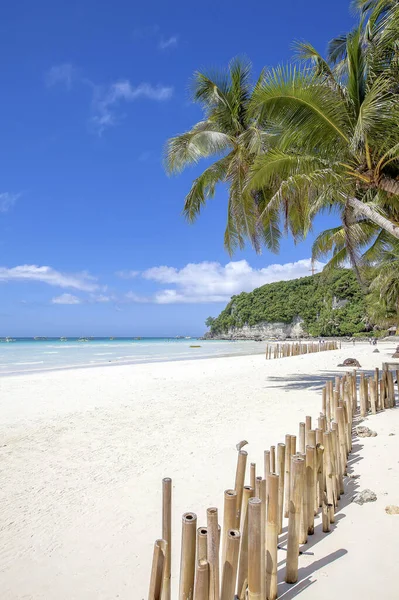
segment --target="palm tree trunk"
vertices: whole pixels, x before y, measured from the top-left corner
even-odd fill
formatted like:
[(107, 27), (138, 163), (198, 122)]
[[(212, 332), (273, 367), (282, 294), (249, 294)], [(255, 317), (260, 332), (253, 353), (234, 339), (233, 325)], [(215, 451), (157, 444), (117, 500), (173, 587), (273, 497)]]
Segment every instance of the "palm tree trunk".
[(390, 177), (382, 176), (378, 183), (377, 187), (391, 194), (399, 196), (399, 181)]
[(347, 202), (352, 209), (358, 214), (361, 214), (399, 240), (399, 227), (393, 223), (388, 219), (382, 215), (376, 210), (369, 205), (357, 199), (358, 198), (348, 197)]

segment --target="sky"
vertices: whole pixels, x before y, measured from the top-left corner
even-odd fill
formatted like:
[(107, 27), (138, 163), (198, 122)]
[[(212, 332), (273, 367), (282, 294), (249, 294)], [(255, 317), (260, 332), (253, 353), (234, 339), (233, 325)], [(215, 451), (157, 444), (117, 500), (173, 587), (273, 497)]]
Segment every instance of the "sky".
[(186, 130), (202, 118), (199, 107), (189, 102), (188, 85), (195, 70), (226, 66), (232, 57), (243, 54), (252, 61), (255, 75), (263, 68), (291, 60), (293, 40), (309, 40), (323, 53), (330, 38), (351, 28), (353, 21), (348, 1), (289, 0), (285, 2), (223, 1), (184, 2), (180, 0), (143, 2), (91, 0), (25, 0), (4, 3), (0, 25), (0, 63), (2, 82), (0, 121), (0, 336), (59, 336), (63, 335), (124, 336), (201, 335), (207, 315), (217, 316), (233, 294), (249, 291), (267, 282), (309, 275), (312, 238), (319, 231), (331, 225), (331, 217), (318, 218), (312, 235), (296, 247), (290, 239), (284, 239), (278, 256), (265, 251), (259, 256), (249, 247), (230, 258), (223, 246), (227, 192), (222, 186), (194, 226), (187, 224), (181, 214), (184, 198), (201, 167), (190, 168), (177, 177), (166, 176), (161, 160), (166, 139)]

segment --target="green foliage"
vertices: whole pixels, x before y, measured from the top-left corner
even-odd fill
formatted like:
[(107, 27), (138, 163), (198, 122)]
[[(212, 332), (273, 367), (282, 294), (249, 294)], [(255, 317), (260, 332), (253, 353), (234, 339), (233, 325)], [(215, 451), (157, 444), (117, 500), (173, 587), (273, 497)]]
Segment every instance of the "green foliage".
[(226, 332), (230, 327), (252, 326), (264, 322), (274, 322), (291, 323), (296, 317), (302, 319), (304, 328), (311, 336), (332, 336), (351, 335), (365, 331), (368, 327), (368, 320), (366, 316), (366, 300), (352, 270), (348, 269), (337, 269), (307, 277), (264, 285), (250, 293), (242, 293), (233, 297), (227, 306), (211, 324), (211, 332), (215, 334)]
[(205, 323), (206, 327), (211, 328), (213, 323), (215, 320), (215, 318), (211, 316), (210, 316), (206, 319)]

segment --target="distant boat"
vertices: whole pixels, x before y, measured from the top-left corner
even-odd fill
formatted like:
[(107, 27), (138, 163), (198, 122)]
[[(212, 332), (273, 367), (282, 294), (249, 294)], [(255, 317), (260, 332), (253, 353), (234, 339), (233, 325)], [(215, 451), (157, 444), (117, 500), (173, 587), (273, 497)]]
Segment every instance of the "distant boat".
[(115, 338), (113, 337), (108, 338), (112, 341), (113, 340), (115, 340)]
[(35, 339), (33, 340), (40, 341), (45, 341), (49, 339), (46, 337), (37, 336), (33, 338)]
[(65, 342), (68, 341), (66, 337), (61, 337), (60, 340), (61, 342)]
[(185, 339), (184, 336), (178, 336), (180, 335), (176, 336), (175, 335), (175, 339)]
[(140, 340), (143, 338), (139, 337), (136, 337), (132, 339), (136, 340)]
[(81, 338), (80, 338), (76, 341), (81, 342), (89, 342), (89, 338), (85, 338), (83, 337)]
[(14, 339), (10, 337), (7, 337), (3, 340), (1, 340), (7, 343), (16, 342), (16, 339)]
[(191, 339), (191, 337), (190, 336), (186, 336), (185, 339)]

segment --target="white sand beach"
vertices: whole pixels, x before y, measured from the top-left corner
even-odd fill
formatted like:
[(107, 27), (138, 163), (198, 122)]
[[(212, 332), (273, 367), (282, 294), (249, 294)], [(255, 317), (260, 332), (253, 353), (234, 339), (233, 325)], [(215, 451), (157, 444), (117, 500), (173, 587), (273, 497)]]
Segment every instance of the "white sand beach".
[[(297, 434), (299, 422), (308, 414), (317, 417), (321, 404), (321, 388), (326, 379), (347, 370), (336, 366), (349, 356), (358, 358), (364, 371), (379, 366), (393, 354), (395, 343), (383, 343), (376, 355), (368, 344), (351, 345), (338, 351), (265, 361), (263, 355), (59, 371), (0, 378), (1, 468), (0, 514), (1, 525), (0, 592), (1, 600), (141, 600), (147, 597), (153, 543), (161, 534), (161, 477), (170, 476), (173, 481), (173, 599), (177, 597), (181, 514), (188, 510), (198, 513), (198, 525), (205, 524), (205, 510), (210, 506), (222, 507), (224, 490), (234, 486), (237, 441), (248, 439), (248, 458), (262, 468), (263, 449), (283, 441), (286, 433)], [(399, 515), (386, 515), (384, 506), (399, 503), (399, 409), (395, 409), (367, 418), (367, 425), (379, 433), (377, 437), (356, 440), (350, 462), (351, 471), (361, 477), (350, 480), (332, 531), (322, 535), (319, 516), (316, 529), (300, 559), (299, 581), (295, 586), (279, 585), (279, 597), (334, 600), (339, 597), (361, 600), (383, 594), (386, 600), (399, 598), (394, 569), (398, 565)], [(354, 490), (368, 488), (376, 492), (378, 501), (361, 506), (350, 502)]]

